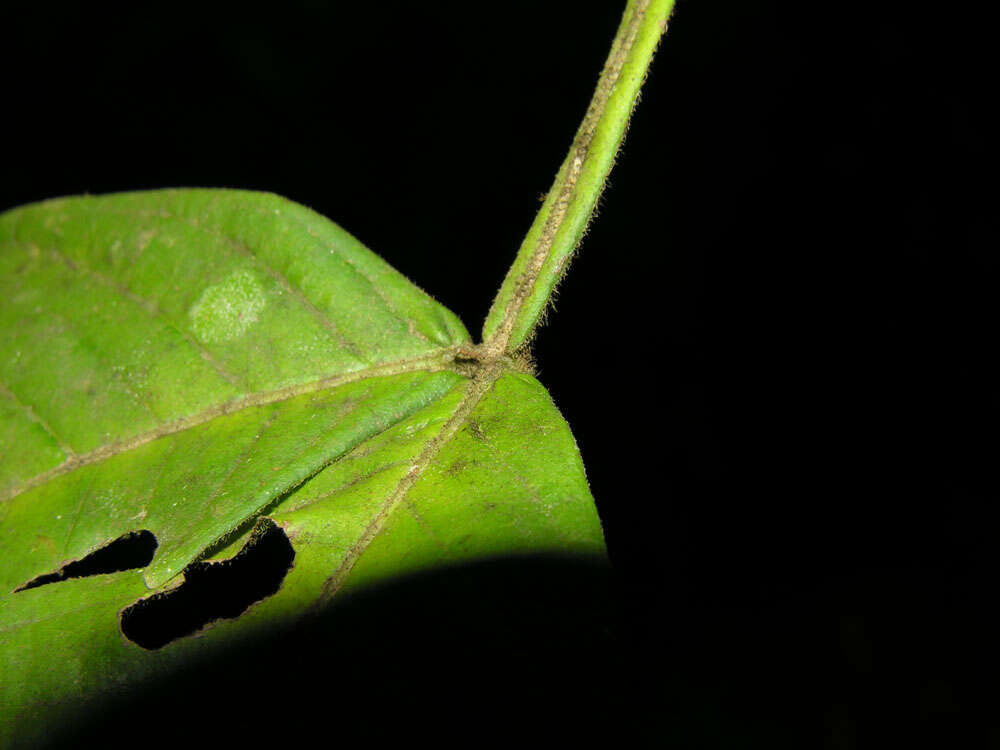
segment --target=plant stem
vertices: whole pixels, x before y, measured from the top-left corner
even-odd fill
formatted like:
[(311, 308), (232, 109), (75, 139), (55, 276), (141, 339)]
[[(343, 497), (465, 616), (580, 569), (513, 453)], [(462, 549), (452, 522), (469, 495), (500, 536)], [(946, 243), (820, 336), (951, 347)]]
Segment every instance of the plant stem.
[(626, 131), (627, 124), (657, 44), (665, 30), (675, 0), (629, 0), (616, 36), (589, 107), (566, 158), (508, 273), (484, 323), (481, 353), (490, 359), (515, 353), (528, 342), (586, 229)]

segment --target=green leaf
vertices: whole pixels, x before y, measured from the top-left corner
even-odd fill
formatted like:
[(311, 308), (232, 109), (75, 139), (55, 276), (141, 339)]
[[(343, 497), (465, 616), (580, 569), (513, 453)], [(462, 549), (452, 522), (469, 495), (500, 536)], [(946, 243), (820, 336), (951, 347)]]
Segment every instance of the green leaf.
[[(574, 440), (543, 387), (511, 360), (468, 361), (469, 338), (460, 322), (338, 227), (304, 208), (276, 196), (232, 191), (183, 190), (54, 200), (0, 216), (0, 325), (6, 345), (0, 361), (0, 541), (1, 725), (0, 740), (23, 739), (222, 646), (280, 626), (377, 583), (437, 566), (530, 553), (552, 553), (604, 559), (601, 529)], [(200, 632), (155, 633), (158, 618), (187, 585), (211, 566), (235, 565), (264, 542), (290, 545), (290, 569), (278, 573), (275, 591), (243, 611), (213, 618)], [(140, 530), (153, 533), (157, 544), (152, 560), (138, 568), (77, 578), (63, 567)]]
[[(606, 565), (602, 531), (573, 436), (521, 355), (590, 218), (673, 1), (630, 0), (595, 96), (563, 167), (490, 312), (482, 344), (474, 345), (460, 321), (331, 222), (274, 195), (222, 190), (177, 190), (55, 200), (0, 215), (0, 514), (0, 744), (30, 744), (152, 682), (316, 615), (342, 613), (344, 602), (401, 578), (448, 567), (542, 555)], [(238, 571), (250, 570), (250, 585), (232, 585)]]

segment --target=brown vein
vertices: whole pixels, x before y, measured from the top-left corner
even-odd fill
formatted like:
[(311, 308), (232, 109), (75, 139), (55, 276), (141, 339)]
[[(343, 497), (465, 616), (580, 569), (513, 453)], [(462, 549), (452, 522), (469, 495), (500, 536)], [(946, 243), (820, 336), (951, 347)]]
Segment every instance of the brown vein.
[(211, 514), (213, 505), (234, 473), (257, 448), (263, 435), (269, 430), (281, 412), (276, 409), (267, 418), (264, 423), (257, 427), (254, 436), (243, 451), (234, 459), (224, 475), (217, 483), (208, 499), (203, 505), (202, 517)]
[[(334, 321), (309, 300), (301, 290), (295, 286), (279, 271), (266, 262), (248, 246), (237, 240), (213, 231), (211, 233), (228, 240), (233, 246), (258, 263), (290, 294), (300, 302), (306, 309), (321, 325), (326, 328), (338, 343), (354, 357), (363, 362), (371, 364), (371, 360), (363, 354), (358, 346), (346, 338)], [(196, 224), (191, 224), (203, 231), (210, 231), (201, 228)]]
[[(408, 461), (392, 461), (348, 480), (342, 484), (318, 496), (296, 504), (290, 504), (286, 507), (282, 507), (279, 512), (285, 515), (289, 515), (322, 502), (353, 488), (390, 470), (409, 463)], [(345, 462), (350, 460), (349, 456), (343, 456), (338, 461)], [(329, 462), (322, 467), (324, 469), (333, 462)], [(268, 512), (269, 509), (261, 512)]]
[(115, 360), (110, 353), (100, 348), (99, 343), (81, 334), (78, 318), (70, 317), (59, 311), (48, 309), (48, 313), (62, 322), (66, 328), (73, 334), (74, 342), (78, 347), (92, 354), (98, 365), (100, 372), (109, 373), (111, 378), (132, 398), (132, 403), (142, 408), (148, 416), (150, 421), (154, 423), (161, 418), (147, 398), (145, 392), (137, 392), (128, 381), (119, 375), (112, 364)]
[[(487, 448), (495, 459), (509, 475), (514, 477), (526, 492), (532, 502), (538, 507), (540, 512), (546, 519), (550, 528), (556, 536), (565, 541), (565, 537), (553, 520), (550, 508), (544, 503), (537, 490), (520, 471), (510, 465), (502, 454), (487, 438), (484, 442)], [(500, 470), (494, 466), (494, 473), (501, 474)]]
[(45, 250), (61, 261), (72, 271), (88, 275), (107, 286), (120, 296), (136, 305), (152, 319), (162, 321), (185, 339), (214, 370), (221, 377), (238, 390), (245, 392), (251, 390), (249, 384), (243, 382), (235, 375), (229, 372), (221, 362), (216, 359), (214, 355), (191, 335), (176, 324), (158, 308), (155, 302), (148, 300), (133, 292), (127, 287), (75, 259), (71, 259), (54, 247), (45, 246)]
[[(406, 324), (409, 331), (430, 344), (436, 344), (416, 327), (415, 321), (402, 315), (382, 292), (378, 284), (362, 269), (358, 267), (354, 261), (347, 257), (337, 245), (331, 243), (330, 248), (337, 257), (355, 274), (369, 284), (376, 296), (391, 316)], [(326, 245), (315, 230), (301, 220), (291, 216), (286, 216), (308, 235), (325, 249)], [(264, 213), (263, 209), (258, 209), (259, 213)]]
[(24, 402), (8, 387), (0, 380), (0, 392), (18, 406), (27, 416), (32, 421), (39, 425), (56, 443), (61, 451), (69, 458), (74, 456), (75, 452), (35, 410), (28, 404)]
[(469, 383), (467, 392), (439, 433), (428, 442), (409, 470), (399, 482), (393, 492), (385, 501), (360, 536), (348, 551), (335, 572), (325, 581), (320, 594), (313, 606), (313, 612), (318, 611), (332, 599), (341, 587), (360, 557), (382, 529), (388, 517), (398, 504), (403, 501), (407, 494), (445, 444), (459, 431), (474, 408), (490, 390), (510, 364), (504, 360), (494, 360), (484, 364), (475, 378)]
[(292, 284), (280, 271), (273, 267), (258, 255), (247, 245), (236, 238), (212, 227), (203, 226), (195, 220), (166, 210), (120, 209), (101, 208), (106, 213), (138, 217), (154, 217), (177, 222), (223, 242), (254, 261), (276, 281), (281, 287), (301, 304), (314, 318), (351, 356), (364, 363), (371, 364), (370, 360), (361, 353), (357, 345), (346, 338), (333, 320), (311, 302), (300, 289)]
[(459, 371), (452, 365), (457, 347), (450, 347), (428, 355), (367, 368), (342, 375), (334, 376), (303, 384), (289, 386), (271, 391), (249, 394), (215, 406), (198, 413), (163, 424), (153, 429), (124, 440), (109, 443), (85, 454), (72, 455), (59, 465), (30, 479), (0, 495), (0, 502), (4, 502), (24, 492), (80, 467), (98, 462), (128, 451), (165, 436), (195, 427), (217, 418), (249, 408), (284, 401), (297, 396), (334, 388), (368, 378), (386, 376), (418, 371), (433, 372), (448, 370)]
[[(284, 281), (288, 289), (309, 307), (311, 311), (329, 326), (336, 327), (332, 320), (310, 302), (300, 290), (290, 284), (287, 279), (276, 270), (271, 267), (246, 245), (235, 238), (216, 229), (203, 227), (198, 222), (166, 209), (154, 210), (132, 209), (115, 209), (115, 213), (137, 216), (153, 216), (182, 223), (211, 236), (225, 241), (256, 260), (271, 274)], [(284, 219), (294, 224), (324, 249), (329, 248), (347, 269), (369, 285), (375, 296), (389, 314), (407, 326), (407, 330), (432, 345), (438, 345), (416, 327), (415, 321), (401, 314), (383, 293), (376, 282), (353, 261), (344, 255), (341, 248), (334, 244), (327, 245), (313, 228), (297, 217), (283, 212), (279, 215)], [(248, 209), (259, 215), (269, 218), (273, 218), (271, 213), (259, 206), (250, 206)], [(354, 347), (337, 330), (338, 339), (346, 344), (345, 349)], [(355, 351), (351, 351), (354, 355), (364, 359)]]
[(87, 481), (86, 490), (81, 492), (79, 501), (73, 518), (67, 531), (64, 542), (62, 556), (66, 559), (72, 538), (82, 514), (83, 509), (90, 496), (90, 489), (95, 479), (92, 475)]
[(430, 524), (419, 514), (413, 502), (407, 498), (403, 500), (404, 506), (429, 540), (436, 546), (441, 553), (442, 559), (447, 559), (449, 555), (450, 550), (441, 540)]

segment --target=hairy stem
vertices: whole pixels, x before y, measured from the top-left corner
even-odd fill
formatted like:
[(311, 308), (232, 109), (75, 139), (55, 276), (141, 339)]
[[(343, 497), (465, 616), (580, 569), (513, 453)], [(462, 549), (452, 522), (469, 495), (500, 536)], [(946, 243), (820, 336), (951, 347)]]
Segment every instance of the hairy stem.
[(589, 107), (568, 154), (506, 277), (484, 324), (482, 354), (488, 359), (514, 353), (528, 342), (589, 222), (626, 130), (627, 124), (657, 44), (665, 29), (675, 0), (629, 0), (615, 39)]

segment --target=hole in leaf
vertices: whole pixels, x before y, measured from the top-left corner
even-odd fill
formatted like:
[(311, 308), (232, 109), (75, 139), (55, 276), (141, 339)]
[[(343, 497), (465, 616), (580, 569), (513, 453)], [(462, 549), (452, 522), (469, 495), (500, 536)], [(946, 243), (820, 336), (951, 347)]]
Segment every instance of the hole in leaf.
[(245, 546), (231, 559), (219, 562), (194, 562), (185, 569), (183, 583), (175, 589), (137, 601), (121, 612), (121, 628), (124, 635), (139, 646), (151, 650), (159, 648), (178, 638), (194, 633), (215, 620), (238, 617), (256, 602), (277, 593), (294, 560), (295, 553), (284, 531), (268, 518), (258, 522)]
[(147, 530), (127, 533), (80, 559), (68, 563), (55, 572), (40, 575), (15, 590), (15, 593), (68, 579), (107, 574), (133, 569), (145, 568), (151, 562), (158, 544), (155, 535)]

